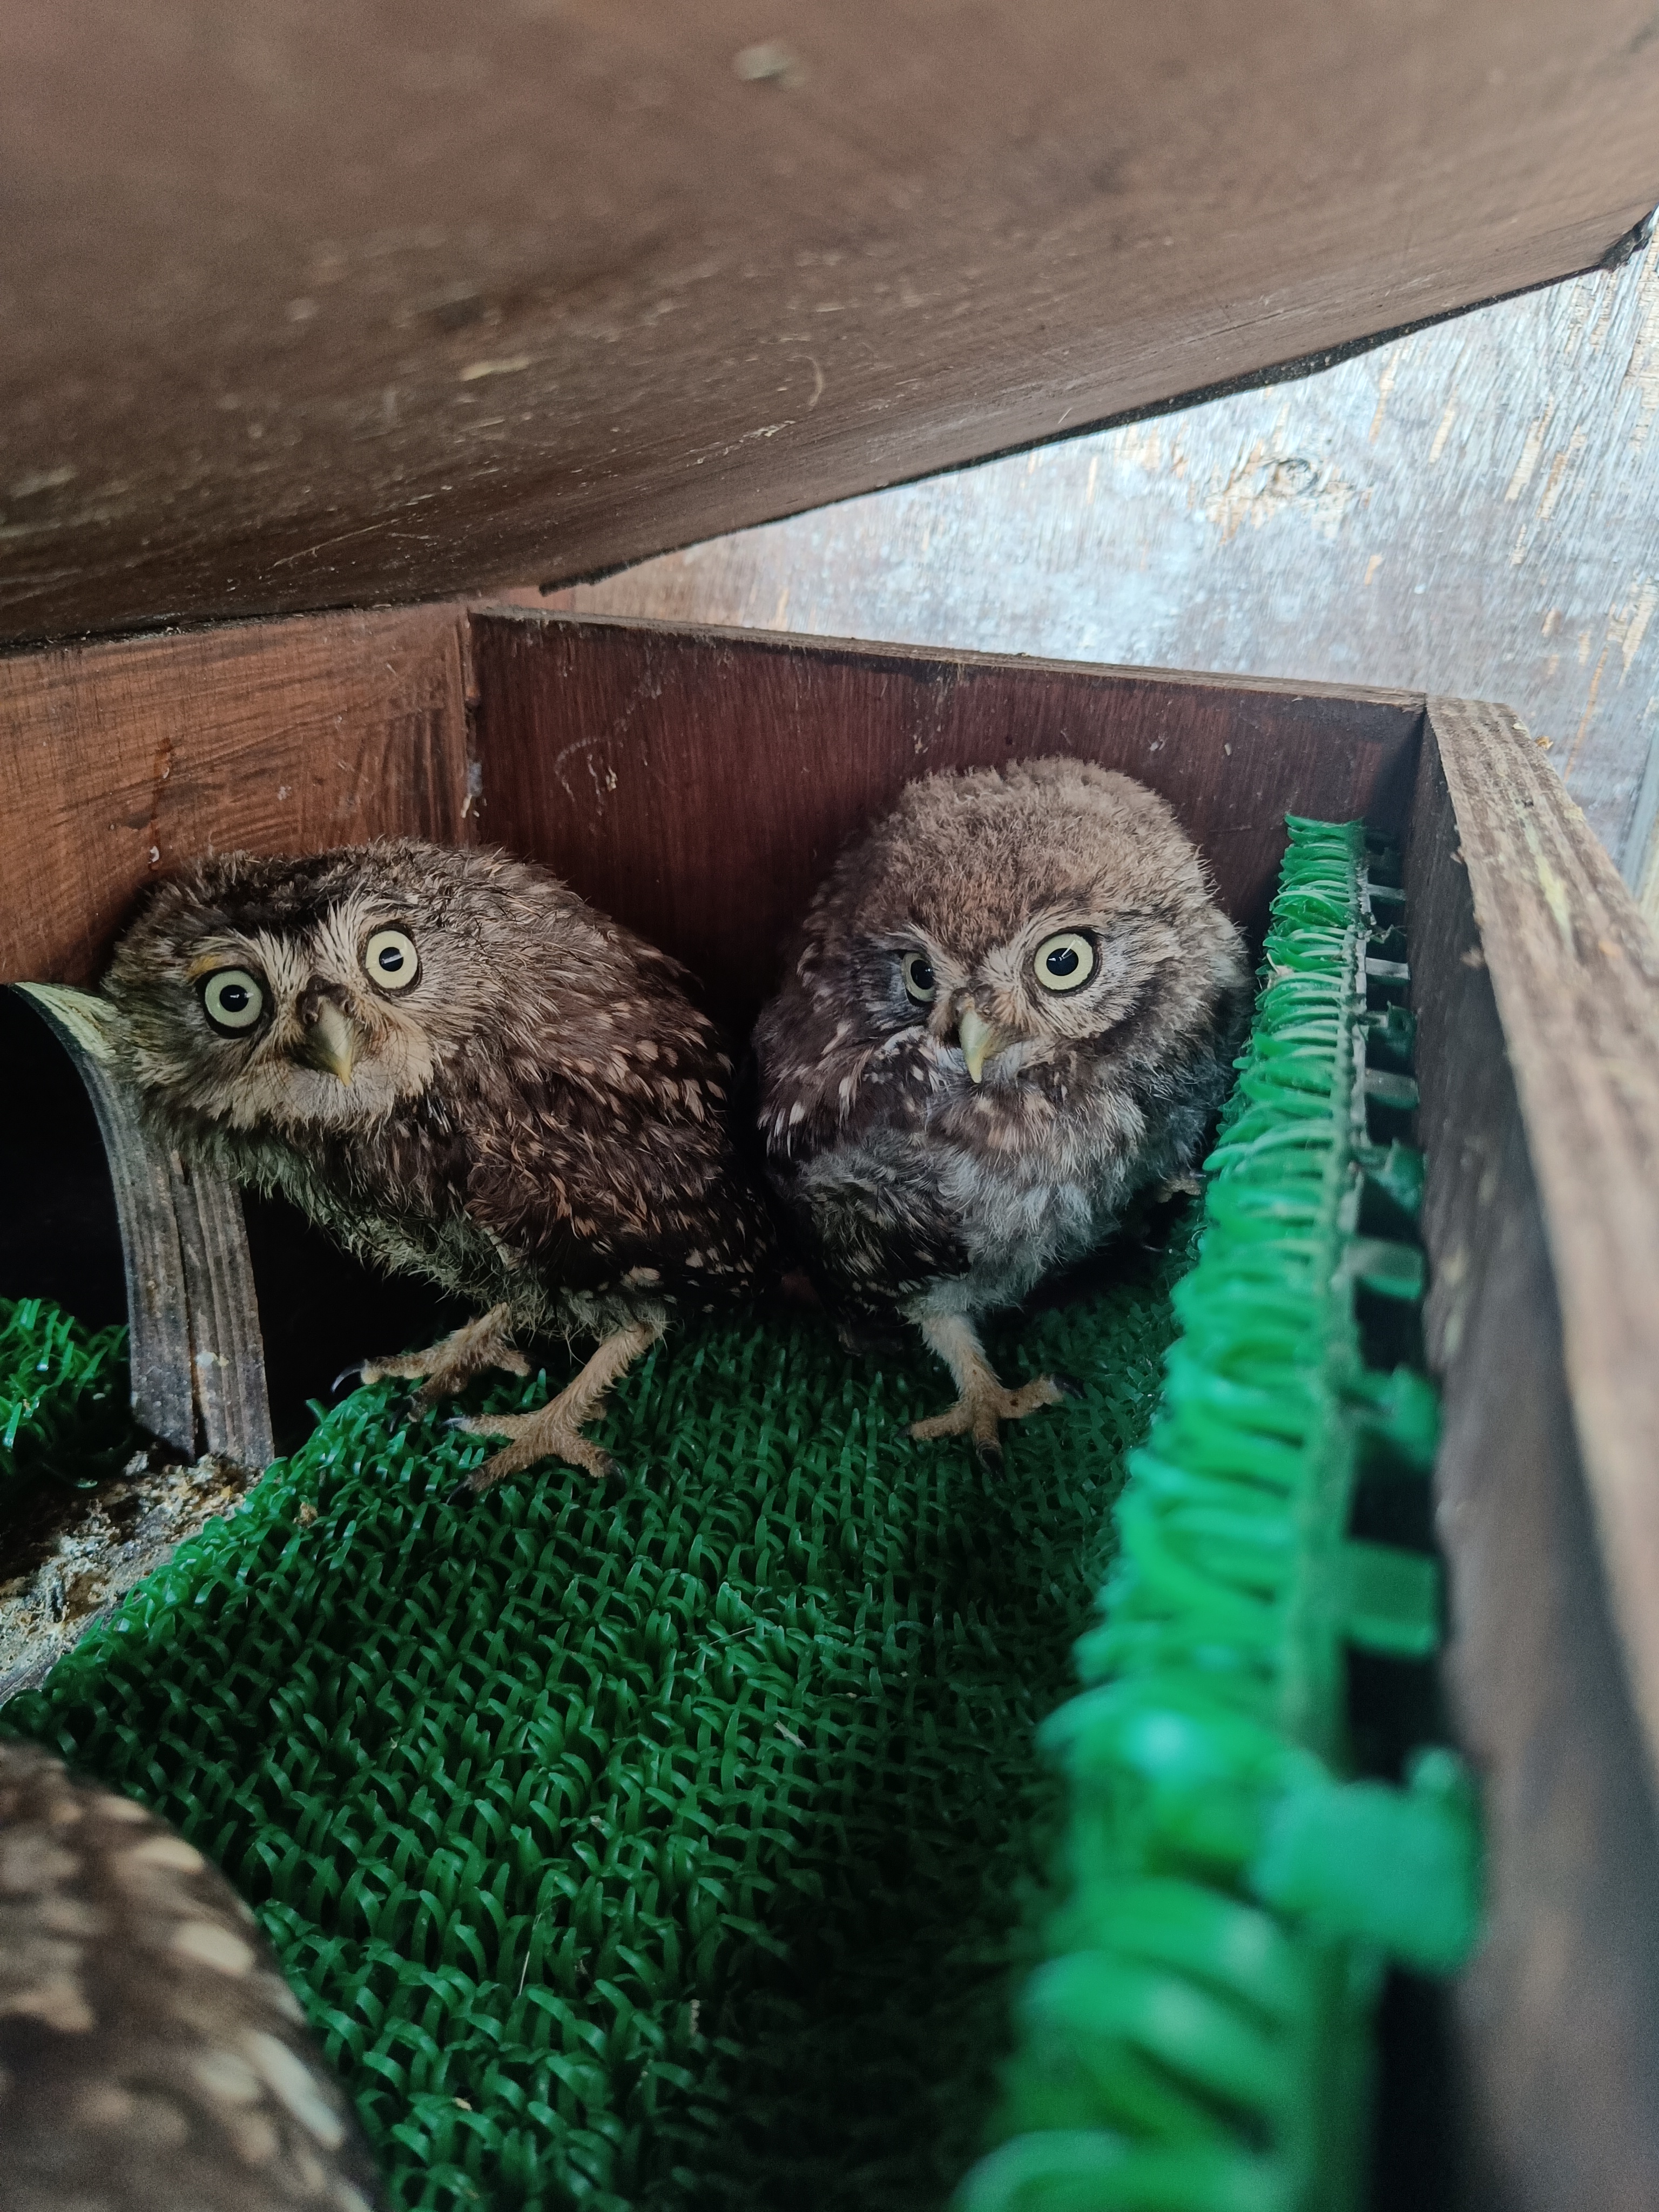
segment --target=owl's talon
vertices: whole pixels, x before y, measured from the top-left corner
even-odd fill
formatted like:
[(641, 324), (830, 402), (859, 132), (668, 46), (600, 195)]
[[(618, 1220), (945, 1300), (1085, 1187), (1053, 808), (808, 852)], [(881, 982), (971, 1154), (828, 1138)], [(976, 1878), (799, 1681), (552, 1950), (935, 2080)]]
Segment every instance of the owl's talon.
[(963, 1315), (923, 1314), (919, 1323), (928, 1344), (949, 1366), (958, 1386), (958, 1400), (947, 1412), (912, 1424), (909, 1434), (918, 1441), (930, 1441), (949, 1436), (969, 1435), (985, 1465), (989, 1453), (1000, 1454), (999, 1427), (1003, 1421), (1022, 1419), (1042, 1407), (1082, 1394), (1072, 1377), (1043, 1376), (1012, 1390), (1002, 1385), (989, 1364), (971, 1323)]
[(445, 1425), (468, 1434), (507, 1437), (510, 1441), (465, 1477), (465, 1486), (477, 1494), (483, 1494), (507, 1478), (553, 1458), (602, 1481), (615, 1471), (610, 1455), (568, 1422), (557, 1398), (532, 1414), (457, 1418)]
[(1060, 1371), (1051, 1371), (1048, 1379), (1058, 1395), (1058, 1401), (1081, 1402), (1086, 1397), (1084, 1387), (1076, 1378)]
[(503, 1303), (456, 1329), (439, 1343), (419, 1352), (363, 1361), (356, 1370), (366, 1385), (396, 1377), (417, 1382), (410, 1402), (417, 1413), (423, 1414), (440, 1401), (458, 1395), (478, 1375), (493, 1369), (523, 1376), (530, 1373), (528, 1360), (510, 1340), (510, 1309)]
[(351, 1377), (356, 1377), (361, 1383), (362, 1377), (362, 1363), (358, 1363), (346, 1367), (337, 1375), (330, 1387), (330, 1396), (336, 1399), (340, 1395), (343, 1385)]
[(531, 1413), (454, 1417), (447, 1425), (463, 1433), (506, 1437), (507, 1443), (467, 1476), (467, 1487), (480, 1494), (508, 1476), (553, 1458), (603, 1481), (615, 1471), (610, 1455), (582, 1432), (582, 1424), (599, 1416), (610, 1388), (631, 1362), (661, 1334), (661, 1322), (640, 1322), (618, 1329), (601, 1342), (581, 1371), (554, 1398)]

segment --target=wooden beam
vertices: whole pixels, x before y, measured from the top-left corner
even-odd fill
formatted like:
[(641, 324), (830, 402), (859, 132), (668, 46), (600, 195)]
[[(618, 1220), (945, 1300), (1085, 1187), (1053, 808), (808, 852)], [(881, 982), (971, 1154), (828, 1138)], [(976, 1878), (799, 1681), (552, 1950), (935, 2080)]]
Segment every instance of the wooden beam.
[(0, 143), (6, 149), (4, 344), (0, 349), (0, 636), (23, 640), (562, 580), (1250, 376), (1580, 270), (1601, 258), (1659, 197), (1659, 52), (1648, 0), (1458, 0), (1458, 5), (1330, 5), (1330, 0), (1188, 0), (1182, 7), (1077, 0), (851, 0), (768, 14), (744, 0), (520, 0), (495, 6), (297, 0), (252, 12), (240, 0), (10, 0), (0, 15)]
[(789, 932), (843, 843), (917, 775), (1061, 752), (1128, 771), (1162, 791), (1205, 852), (1229, 911), (1259, 932), (1278, 872), (1286, 807), (1328, 818), (1364, 814), (1382, 830), (1403, 835), (1423, 708), (1416, 696), (1220, 679), (664, 625), (475, 609), (471, 621), (483, 836), (545, 862), (598, 904), (686, 962), (728, 1025), (742, 1029), (774, 981)]
[(237, 848), (264, 853), (306, 851), (396, 833), (464, 842), (470, 835), (462, 613), (442, 605), (405, 611), (331, 615), (0, 658), (0, 811), (8, 824), (9, 851), (0, 886), (0, 981), (93, 981), (133, 898), (147, 883), (203, 852)]

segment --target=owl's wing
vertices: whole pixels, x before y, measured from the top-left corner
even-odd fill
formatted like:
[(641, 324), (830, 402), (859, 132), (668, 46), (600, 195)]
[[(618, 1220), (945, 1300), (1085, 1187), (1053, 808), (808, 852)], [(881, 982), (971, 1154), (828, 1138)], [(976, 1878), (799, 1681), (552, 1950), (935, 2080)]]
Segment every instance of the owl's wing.
[(970, 1259), (958, 1228), (932, 1183), (899, 1160), (887, 1161), (866, 1147), (848, 1147), (817, 1156), (802, 1171), (780, 1182), (786, 1203), (802, 1227), (827, 1304), (846, 1320), (866, 1323), (890, 1321), (897, 1307), (936, 1281), (967, 1273)]
[(640, 1287), (692, 1295), (739, 1288), (761, 1273), (771, 1242), (764, 1207), (741, 1173), (725, 1131), (723, 1097), (712, 1084), (689, 1098), (683, 1081), (672, 1102), (627, 1093), (599, 1093), (549, 1077), (522, 1084), (489, 1115), (471, 1117), (465, 1210), (518, 1259), (558, 1288), (599, 1291), (636, 1277)]

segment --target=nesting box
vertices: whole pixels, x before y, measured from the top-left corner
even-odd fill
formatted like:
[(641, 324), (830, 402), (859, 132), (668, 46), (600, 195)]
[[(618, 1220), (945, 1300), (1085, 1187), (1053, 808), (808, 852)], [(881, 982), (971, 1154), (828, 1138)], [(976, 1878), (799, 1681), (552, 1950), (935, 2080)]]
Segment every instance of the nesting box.
[[(300, 618), (0, 663), (0, 696), (16, 738), (2, 766), (10, 817), (33, 824), (26, 879), (9, 872), (0, 939), (9, 977), (89, 982), (133, 894), (172, 864), (216, 843), (279, 852), (391, 833), (495, 843), (541, 860), (693, 969), (718, 1013), (739, 1032), (769, 984), (780, 942), (842, 842), (916, 774), (1064, 752), (1135, 775), (1164, 794), (1206, 854), (1224, 904), (1259, 941), (1282, 849), (1285, 813), (1364, 821), (1403, 851), (1426, 1173), (1427, 1352), (1444, 1394), (1436, 1513), (1451, 1591), (1445, 1677), (1459, 1736), (1482, 1783), (1491, 1849), (1489, 1929), (1457, 2000), (1471, 2188), (1524, 2186), (1517, 2202), (1639, 2203), (1659, 2191), (1659, 1873), (1651, 1782), (1659, 1725), (1659, 956), (1613, 869), (1522, 727), (1503, 708), (1467, 702), (605, 621), (449, 602), (403, 611)], [(266, 1416), (236, 1222), (174, 1194), (194, 1336), (151, 1336), (152, 1419), (179, 1439), (258, 1455)], [(207, 1346), (228, 1364), (179, 1365)]]
[[(787, 37), (745, 7), (452, 9), (289, 9), (250, 33), (236, 9), (131, 5), (98, 18), (22, 0), (0, 86), (26, 179), (6, 276), (13, 343), (0, 363), (0, 981), (90, 984), (142, 887), (205, 849), (298, 852), (397, 833), (529, 854), (684, 961), (738, 1031), (767, 988), (780, 940), (842, 842), (917, 773), (1066, 752), (1127, 771), (1163, 792), (1205, 854), (1224, 903), (1259, 942), (1290, 812), (1364, 823), (1403, 849), (1426, 1176), (1427, 1352), (1444, 1392), (1437, 1511), (1451, 1590), (1446, 1687), (1487, 1808), (1492, 1890), (1486, 1940), (1460, 1986), (1456, 2056), (1469, 2202), (1560, 2209), (1659, 2203), (1659, 956), (1610, 864), (1526, 733), (1502, 708), (1407, 696), (556, 617), (452, 596), (484, 582), (566, 581), (726, 530), (1282, 370), (1626, 252), (1651, 202), (1659, 56), (1645, 0), (1475, 0), (1396, 24), (1385, 10), (1216, 0), (1194, 9), (826, 7)], [(265, 1355), (284, 1321), (230, 1195), (144, 1147), (88, 1064), (118, 1175), (140, 1412), (177, 1446), (258, 1463), (272, 1440)], [(13, 1097), (0, 1125), (27, 1147), (29, 1115)]]

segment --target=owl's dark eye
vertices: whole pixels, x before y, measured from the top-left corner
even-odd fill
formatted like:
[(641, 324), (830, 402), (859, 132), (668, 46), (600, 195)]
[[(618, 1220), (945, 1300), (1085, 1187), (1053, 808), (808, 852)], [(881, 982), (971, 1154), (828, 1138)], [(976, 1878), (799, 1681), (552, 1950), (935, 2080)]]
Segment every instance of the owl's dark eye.
[(919, 952), (909, 952), (902, 957), (901, 971), (907, 994), (914, 1001), (920, 1004), (930, 1004), (937, 996), (937, 984), (933, 967), (925, 956)]
[(368, 939), (362, 957), (365, 971), (381, 989), (395, 992), (404, 990), (415, 982), (419, 974), (419, 959), (414, 942), (406, 933), (392, 927), (376, 931)]
[(210, 1024), (223, 1034), (233, 1035), (246, 1032), (257, 1024), (262, 1017), (265, 1001), (264, 989), (253, 975), (245, 969), (231, 967), (215, 971), (204, 979), (201, 987), (204, 1008)]
[(1096, 951), (1089, 938), (1077, 932), (1064, 932), (1045, 939), (1038, 947), (1034, 958), (1034, 971), (1038, 983), (1049, 993), (1063, 993), (1078, 989), (1090, 980), (1096, 968)]

